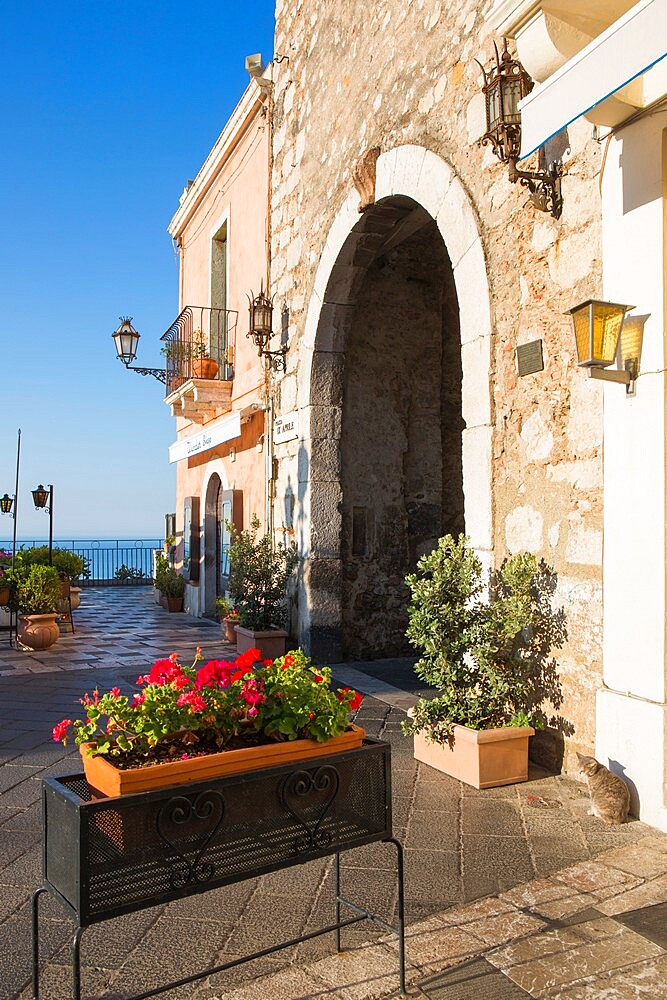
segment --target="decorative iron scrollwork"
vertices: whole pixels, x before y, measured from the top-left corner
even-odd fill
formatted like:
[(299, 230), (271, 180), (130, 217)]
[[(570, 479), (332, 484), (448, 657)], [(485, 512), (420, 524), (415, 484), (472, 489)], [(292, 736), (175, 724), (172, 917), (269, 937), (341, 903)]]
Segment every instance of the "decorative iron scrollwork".
[(301, 770), (287, 776), (280, 789), (280, 803), (297, 821), (306, 832), (294, 841), (294, 852), (300, 854), (314, 848), (327, 848), (332, 842), (332, 832), (322, 829), (322, 824), (336, 798), (340, 785), (340, 775), (336, 768), (331, 765), (324, 765), (313, 771)]
[[(176, 796), (167, 801), (159, 810), (156, 821), (156, 829), (161, 839), (177, 856), (181, 863), (170, 874), (171, 888), (182, 888), (193, 883), (210, 881), (215, 873), (214, 865), (204, 861), (204, 855), (222, 824), (225, 811), (224, 799), (220, 793), (211, 789), (200, 793), (192, 800), (185, 796)], [(178, 829), (178, 837), (172, 838), (167, 831), (170, 825)]]

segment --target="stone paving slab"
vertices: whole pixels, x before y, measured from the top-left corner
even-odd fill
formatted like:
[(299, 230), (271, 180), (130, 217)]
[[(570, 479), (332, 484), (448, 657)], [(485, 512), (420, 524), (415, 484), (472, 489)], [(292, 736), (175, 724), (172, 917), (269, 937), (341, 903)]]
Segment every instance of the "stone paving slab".
[[(521, 995), (576, 998), (667, 995), (665, 951), (643, 934), (633, 911), (667, 901), (667, 838), (636, 821), (611, 829), (586, 814), (587, 798), (582, 785), (532, 767), (528, 783), (479, 792), (414, 761), (410, 741), (400, 730), (406, 703), (418, 693), (405, 662), (386, 661), (372, 677), (349, 664), (334, 667), (338, 682), (361, 689), (367, 696), (356, 718), (370, 733), (391, 742), (394, 828), (405, 847), (408, 980), (412, 996), (440, 1000), (495, 994), (494, 1000)], [(216, 625), (166, 613), (143, 589), (87, 591), (75, 618), (77, 633), (60, 638), (58, 656), (31, 656), (2, 647), (0, 687), (0, 920), (0, 996), (29, 998), (29, 895), (40, 879), (41, 814), (38, 801), (42, 776), (81, 770), (76, 752), (52, 743), (50, 728), (64, 716), (73, 717), (81, 692), (116, 684), (129, 690), (154, 659), (176, 649), (185, 660), (199, 643), (210, 656), (232, 656)], [(115, 1000), (201, 967), (202, 963), (230, 961), (269, 942), (293, 937), (329, 923), (333, 916), (333, 878), (329, 859), (121, 918), (85, 930), (82, 948), (85, 995)], [(204, 1000), (290, 1000), (331, 997), (359, 1000), (395, 995), (398, 988), (396, 940), (366, 922), (343, 931), (344, 954), (334, 954), (332, 934), (163, 995), (169, 998)], [(396, 917), (396, 889), (388, 846), (374, 845), (343, 855), (343, 882), (391, 922)], [(68, 942), (73, 928), (54, 900), (46, 899), (43, 996), (53, 1000), (69, 996)], [(614, 917), (628, 913), (627, 927)]]

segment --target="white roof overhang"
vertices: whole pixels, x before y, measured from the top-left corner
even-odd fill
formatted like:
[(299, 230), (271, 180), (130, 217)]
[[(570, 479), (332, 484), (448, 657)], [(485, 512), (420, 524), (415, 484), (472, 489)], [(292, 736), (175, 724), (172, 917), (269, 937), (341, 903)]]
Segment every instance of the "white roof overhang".
[[(642, 0), (531, 92), (521, 103), (522, 127), (521, 159), (527, 157), (557, 133), (648, 70), (667, 56), (667, 0)], [(628, 105), (628, 116), (633, 112), (632, 107)]]

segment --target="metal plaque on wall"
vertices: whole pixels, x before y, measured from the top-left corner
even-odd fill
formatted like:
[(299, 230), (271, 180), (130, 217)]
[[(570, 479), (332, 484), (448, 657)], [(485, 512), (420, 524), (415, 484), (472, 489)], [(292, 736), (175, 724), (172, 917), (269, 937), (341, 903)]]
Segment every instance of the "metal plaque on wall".
[(516, 347), (517, 366), (519, 376), (523, 376), (544, 370), (544, 366), (542, 346), (543, 340), (539, 339)]

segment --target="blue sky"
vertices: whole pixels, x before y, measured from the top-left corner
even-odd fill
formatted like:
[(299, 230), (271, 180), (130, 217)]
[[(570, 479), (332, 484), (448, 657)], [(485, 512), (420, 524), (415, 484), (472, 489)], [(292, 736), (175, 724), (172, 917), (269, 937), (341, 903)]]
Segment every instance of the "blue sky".
[[(164, 513), (174, 510), (175, 471), (168, 463), (167, 447), (175, 438), (175, 423), (163, 401), (164, 387), (152, 378), (129, 373), (116, 358), (111, 336), (120, 315), (129, 314), (141, 335), (137, 365), (160, 367), (159, 338), (178, 313), (178, 262), (166, 229), (187, 179), (194, 177), (248, 83), (244, 56), (260, 50), (267, 62), (273, 54), (273, 1), (163, 3), (117, 0), (57, 3), (19, 2), (4, 9), (0, 48), (2, 95), (0, 182), (4, 237), (0, 246), (0, 284), (3, 302), (0, 326), (0, 494), (14, 492), (17, 428), (22, 430), (18, 536), (45, 536), (49, 517), (34, 510), (30, 490), (40, 483), (54, 483), (54, 534), (60, 537), (136, 537), (161, 535)], [(0, 538), (12, 535), (12, 519), (0, 515)]]

